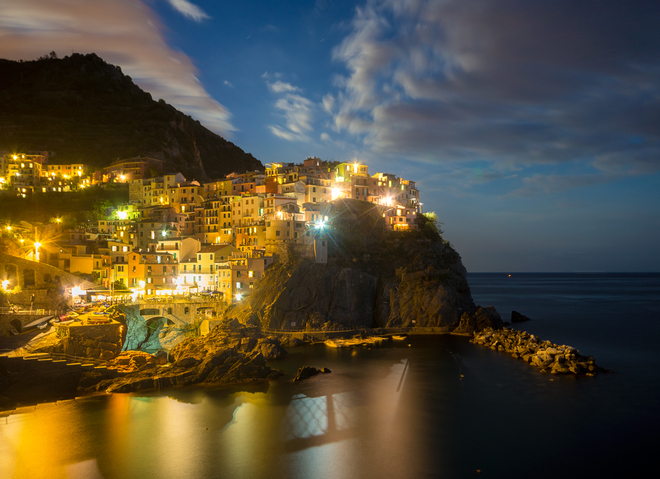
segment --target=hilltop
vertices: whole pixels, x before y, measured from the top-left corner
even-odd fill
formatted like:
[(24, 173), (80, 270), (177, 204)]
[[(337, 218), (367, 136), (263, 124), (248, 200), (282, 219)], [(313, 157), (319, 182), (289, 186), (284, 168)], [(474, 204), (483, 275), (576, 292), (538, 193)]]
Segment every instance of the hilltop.
[(269, 331), (291, 330), (326, 331), (378, 328), (419, 327), (466, 334), (488, 327), (502, 328), (500, 316), (492, 307), (481, 308), (474, 303), (467, 280), (467, 273), (459, 255), (448, 241), (443, 239), (435, 221), (423, 215), (418, 216), (419, 229), (402, 232), (387, 231), (382, 223), (384, 219), (375, 204), (349, 199), (338, 202), (334, 221), (327, 231), (328, 251), (328, 264), (319, 264), (294, 254), (281, 256), (281, 260), (270, 268), (267, 275), (255, 284), (253, 293), (242, 302), (231, 306), (225, 313), (225, 320), (237, 319), (240, 323), (261, 327)]
[(0, 151), (52, 151), (51, 162), (59, 164), (81, 163), (96, 167), (108, 166), (113, 160), (141, 156), (148, 156), (164, 160), (166, 171), (180, 171), (189, 179), (202, 180), (211, 177), (221, 177), (233, 171), (243, 171), (263, 168), (261, 162), (237, 146), (202, 126), (199, 122), (177, 110), (163, 100), (155, 101), (148, 92), (142, 91), (118, 66), (110, 65), (93, 53), (88, 55), (76, 54), (59, 59), (53, 57), (21, 62), (0, 59)]

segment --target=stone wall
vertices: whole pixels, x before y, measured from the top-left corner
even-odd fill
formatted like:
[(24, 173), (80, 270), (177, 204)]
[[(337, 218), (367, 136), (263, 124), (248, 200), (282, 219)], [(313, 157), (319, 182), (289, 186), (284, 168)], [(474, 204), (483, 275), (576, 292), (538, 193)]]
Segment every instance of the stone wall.
[(121, 335), (122, 324), (113, 321), (111, 324), (88, 325), (79, 325), (75, 323), (68, 325), (61, 325), (57, 326), (56, 334), (63, 339), (57, 349), (51, 352), (60, 353), (72, 356), (94, 359), (110, 360), (117, 356), (121, 350), (122, 346)]

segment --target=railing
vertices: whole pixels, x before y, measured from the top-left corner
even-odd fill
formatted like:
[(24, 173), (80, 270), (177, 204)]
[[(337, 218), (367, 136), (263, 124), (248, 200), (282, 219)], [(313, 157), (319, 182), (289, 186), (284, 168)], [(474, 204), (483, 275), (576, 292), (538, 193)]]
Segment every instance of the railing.
[(4, 308), (0, 308), (0, 314), (28, 315), (55, 315), (59, 313), (59, 310), (32, 309), (30, 310), (16, 310), (6, 307), (2, 307)]

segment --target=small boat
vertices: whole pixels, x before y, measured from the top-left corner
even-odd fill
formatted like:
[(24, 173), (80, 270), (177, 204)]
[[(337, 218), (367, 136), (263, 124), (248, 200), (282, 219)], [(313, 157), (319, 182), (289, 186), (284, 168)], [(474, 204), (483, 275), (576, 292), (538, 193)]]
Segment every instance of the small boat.
[(22, 329), (25, 330), (32, 327), (37, 327), (41, 329), (46, 326), (41, 326), (47, 324), (47, 322), (53, 318), (52, 314), (51, 316), (46, 316), (33, 321), (25, 325), (24, 325)]
[(394, 340), (404, 340), (408, 338), (404, 335), (393, 335), (392, 338)]

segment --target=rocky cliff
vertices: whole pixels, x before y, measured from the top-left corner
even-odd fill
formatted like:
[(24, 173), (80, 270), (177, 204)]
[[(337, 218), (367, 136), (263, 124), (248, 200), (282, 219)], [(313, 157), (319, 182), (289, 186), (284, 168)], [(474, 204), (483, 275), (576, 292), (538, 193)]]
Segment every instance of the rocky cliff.
[(250, 381), (262, 381), (279, 378), (280, 373), (266, 365), (266, 360), (280, 358), (287, 354), (277, 339), (265, 337), (255, 328), (245, 328), (235, 322), (224, 328), (216, 328), (207, 336), (186, 339), (171, 350), (169, 355), (172, 365), (160, 366), (151, 362), (145, 362), (138, 370), (116, 378), (103, 380), (88, 388), (86, 392), (128, 392), (151, 389), (155, 389), (196, 384), (232, 384)]
[(472, 299), (465, 269), (457, 252), (424, 217), (420, 217), (420, 230), (406, 233), (386, 232), (380, 223), (383, 217), (377, 207), (365, 202), (348, 200), (339, 204), (327, 233), (330, 248), (328, 264), (318, 264), (309, 260), (290, 258), (271, 267), (265, 278), (256, 285), (253, 294), (242, 303), (227, 311), (227, 315), (247, 324), (258, 324), (269, 330), (323, 329), (328, 330), (392, 327), (440, 327), (447, 331), (455, 331), (464, 334), (486, 327), (502, 327), (503, 323), (494, 308), (477, 308)]
[(108, 166), (113, 160), (141, 156), (147, 156), (163, 159), (167, 171), (181, 171), (189, 180), (220, 177), (233, 171), (244, 171), (262, 168), (261, 162), (237, 146), (203, 127), (199, 122), (177, 110), (163, 100), (155, 101), (149, 93), (143, 91), (118, 67), (105, 62), (95, 54), (73, 54), (62, 59), (52, 58), (18, 62), (0, 59), (0, 151), (49, 151), (54, 153), (50, 161), (57, 164), (82, 163), (98, 167)]

